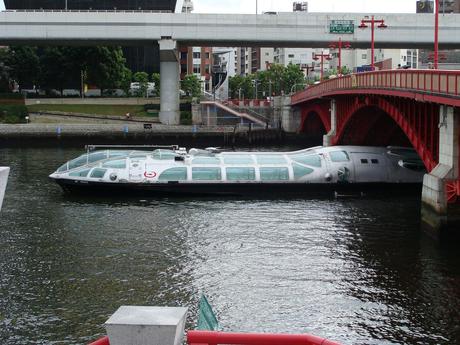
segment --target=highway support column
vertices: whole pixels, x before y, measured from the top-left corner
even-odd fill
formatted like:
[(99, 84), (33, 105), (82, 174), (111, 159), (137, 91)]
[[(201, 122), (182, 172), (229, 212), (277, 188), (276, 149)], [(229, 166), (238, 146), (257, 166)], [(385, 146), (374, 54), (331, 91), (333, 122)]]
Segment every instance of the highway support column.
[(180, 69), (177, 50), (177, 42), (169, 38), (163, 38), (158, 41), (160, 53), (160, 108), (159, 119), (162, 124), (171, 125), (179, 125), (180, 121), (180, 110), (179, 87), (179, 75)]
[(422, 195), (422, 224), (426, 229), (439, 235), (456, 229), (456, 235), (460, 235), (460, 185), (459, 166), (460, 142), (459, 138), (460, 134), (460, 109), (453, 107), (442, 105), (440, 107), (439, 126), (439, 164), (429, 173), (424, 176)]
[(331, 99), (330, 104), (330, 112), (331, 126), (330, 130), (327, 134), (323, 136), (323, 146), (328, 147), (326, 146), (331, 146), (336, 135), (337, 123), (336, 103), (336, 99)]

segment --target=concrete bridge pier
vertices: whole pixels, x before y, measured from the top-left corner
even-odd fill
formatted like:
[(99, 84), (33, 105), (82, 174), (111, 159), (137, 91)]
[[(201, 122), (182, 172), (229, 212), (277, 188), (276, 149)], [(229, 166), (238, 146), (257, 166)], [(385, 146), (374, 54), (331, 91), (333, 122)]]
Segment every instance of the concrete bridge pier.
[(179, 78), (180, 68), (177, 50), (177, 42), (169, 38), (163, 38), (158, 41), (160, 52), (160, 108), (159, 119), (162, 124), (173, 125), (178, 125), (180, 122)]
[(448, 106), (440, 105), (439, 125), (439, 164), (429, 173), (424, 176), (422, 195), (422, 221), (424, 228), (439, 234), (452, 230), (456, 230), (456, 235), (460, 235), (460, 206), (458, 202), (460, 201), (460, 180), (459, 169), (460, 147), (460, 109)]
[(333, 138), (335, 138), (337, 133), (337, 114), (336, 101), (335, 99), (331, 99), (330, 104), (330, 112), (331, 126), (330, 130), (327, 134), (323, 136), (323, 146), (327, 147), (332, 145)]

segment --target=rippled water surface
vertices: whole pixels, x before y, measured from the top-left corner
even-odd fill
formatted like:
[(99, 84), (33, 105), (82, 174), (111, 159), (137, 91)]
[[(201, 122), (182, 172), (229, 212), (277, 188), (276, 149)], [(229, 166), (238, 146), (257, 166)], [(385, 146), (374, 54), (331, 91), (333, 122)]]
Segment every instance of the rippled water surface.
[(419, 230), (419, 198), (406, 198), (327, 200), (249, 200), (206, 198), (156, 199), (94, 199), (66, 196), (46, 177), (52, 170), (81, 151), (70, 149), (0, 149), (0, 165), (10, 165), (12, 170), (0, 222), (0, 344), (83, 344), (105, 333), (102, 324), (121, 304), (180, 306), (190, 306), (189, 328), (195, 323), (197, 302), (201, 292), (206, 292), (224, 329), (236, 331), (308, 332), (350, 344), (460, 344), (460, 244), (445, 244), (434, 241)]

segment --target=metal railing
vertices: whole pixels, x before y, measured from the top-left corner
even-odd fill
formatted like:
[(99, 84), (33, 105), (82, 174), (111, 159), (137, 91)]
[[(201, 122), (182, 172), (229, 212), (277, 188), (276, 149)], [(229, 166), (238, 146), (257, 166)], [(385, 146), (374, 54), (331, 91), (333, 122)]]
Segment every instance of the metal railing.
[(460, 71), (448, 70), (384, 70), (380, 71), (368, 72), (348, 75), (324, 81), (319, 84), (311, 86), (304, 91), (294, 94), (291, 99), (293, 104), (298, 103), (332, 93), (337, 90), (368, 89), (383, 89), (407, 91), (435, 94), (452, 97), (460, 97)]

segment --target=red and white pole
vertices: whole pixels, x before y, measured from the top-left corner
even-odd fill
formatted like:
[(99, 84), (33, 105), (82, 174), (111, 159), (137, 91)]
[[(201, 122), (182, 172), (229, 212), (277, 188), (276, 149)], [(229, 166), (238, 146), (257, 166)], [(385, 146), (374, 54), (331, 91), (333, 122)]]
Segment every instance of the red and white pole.
[(338, 46), (338, 75), (341, 75), (342, 71), (341, 63), (342, 53), (342, 42), (341, 37), (339, 37)]
[(435, 0), (435, 19), (434, 38), (434, 69), (438, 69), (439, 53), (439, 43), (438, 39), (439, 29), (439, 0)]
[(375, 68), (374, 63), (374, 48), (375, 42), (374, 35), (375, 23), (374, 16), (372, 16), (371, 23), (371, 69), (373, 72)]

